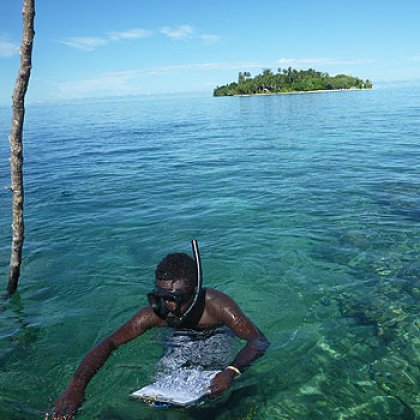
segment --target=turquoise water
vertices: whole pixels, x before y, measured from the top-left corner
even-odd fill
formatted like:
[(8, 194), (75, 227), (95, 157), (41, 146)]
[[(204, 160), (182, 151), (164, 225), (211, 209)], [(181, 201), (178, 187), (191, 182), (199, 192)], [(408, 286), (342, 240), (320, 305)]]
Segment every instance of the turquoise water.
[[(193, 97), (157, 97), (28, 106), (25, 139), (26, 236), (23, 269), (18, 293), (10, 300), (0, 299), (0, 419), (39, 418), (64, 389), (86, 351), (130, 317), (146, 302), (145, 294), (151, 289), (155, 265), (170, 251), (190, 251), (190, 239), (199, 239), (206, 285), (220, 289), (231, 295), (273, 343), (264, 357), (236, 381), (230, 394), (201, 408), (158, 412), (128, 398), (129, 393), (148, 383), (162, 352), (162, 331), (152, 331), (119, 349), (90, 383), (80, 419), (191, 419), (410, 418), (420, 414), (419, 387), (419, 355), (420, 89), (391, 88), (368, 91), (232, 98)], [(0, 263), (5, 291), (10, 249), (10, 191), (1, 190)], [(10, 108), (0, 109), (0, 179), (3, 186), (9, 185), (8, 142)]]

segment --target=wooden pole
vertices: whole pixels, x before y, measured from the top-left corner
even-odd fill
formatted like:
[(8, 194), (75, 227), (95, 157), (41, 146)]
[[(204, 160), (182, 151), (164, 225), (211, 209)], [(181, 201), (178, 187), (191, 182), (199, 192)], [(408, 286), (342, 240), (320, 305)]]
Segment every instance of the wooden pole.
[(9, 295), (13, 294), (17, 288), (19, 278), (24, 238), (24, 219), (23, 214), (24, 196), (23, 173), (23, 146), (22, 135), (23, 129), (25, 108), (24, 104), (25, 96), (29, 82), (32, 65), (32, 50), (34, 35), (35, 0), (24, 0), (22, 13), (23, 17), (23, 28), (22, 39), (20, 49), (20, 63), (13, 96), (13, 110), (12, 125), (9, 139), (11, 152), (11, 178), (12, 204), (12, 241), (9, 278), (7, 290)]

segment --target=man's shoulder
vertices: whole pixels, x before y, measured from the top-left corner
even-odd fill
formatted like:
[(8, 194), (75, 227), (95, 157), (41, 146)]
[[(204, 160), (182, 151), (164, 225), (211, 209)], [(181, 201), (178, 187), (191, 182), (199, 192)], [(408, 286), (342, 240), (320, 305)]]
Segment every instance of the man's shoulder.
[(131, 319), (129, 322), (137, 324), (139, 323), (143, 325), (146, 329), (160, 326), (164, 323), (158, 316), (150, 305), (146, 305), (146, 306), (141, 308)]
[(219, 290), (212, 288), (207, 287), (205, 290), (206, 290), (206, 299), (216, 299), (227, 298), (231, 300), (232, 300), (228, 295), (224, 293)]
[(225, 308), (229, 307), (236, 306), (235, 301), (231, 297), (224, 293), (216, 289), (210, 288), (206, 288), (206, 308), (218, 307), (219, 312), (221, 308)]
[(206, 292), (206, 296), (204, 316), (204, 319), (210, 324), (228, 325), (231, 329), (235, 327), (234, 323), (245, 319), (245, 316), (236, 302), (228, 295), (216, 289), (209, 288)]

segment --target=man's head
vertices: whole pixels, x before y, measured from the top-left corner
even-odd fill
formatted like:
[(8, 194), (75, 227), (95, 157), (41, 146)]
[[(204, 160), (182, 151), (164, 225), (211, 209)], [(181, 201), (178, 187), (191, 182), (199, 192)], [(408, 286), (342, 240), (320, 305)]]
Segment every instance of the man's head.
[(190, 256), (184, 253), (175, 253), (169, 254), (158, 264), (155, 274), (156, 285), (163, 282), (167, 284), (169, 282), (174, 284), (184, 283), (184, 288), (191, 292), (197, 284), (197, 271), (196, 264)]
[(155, 274), (155, 288), (148, 296), (149, 303), (158, 315), (162, 318), (168, 320), (175, 317), (181, 317), (190, 308), (193, 301), (196, 290), (197, 282), (197, 267), (193, 259), (185, 253), (174, 253), (166, 256), (158, 265)]

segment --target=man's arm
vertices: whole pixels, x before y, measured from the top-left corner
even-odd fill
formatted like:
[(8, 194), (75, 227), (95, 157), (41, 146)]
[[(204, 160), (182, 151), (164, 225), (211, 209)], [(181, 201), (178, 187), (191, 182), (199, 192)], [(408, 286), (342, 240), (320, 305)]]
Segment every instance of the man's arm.
[(56, 402), (53, 410), (52, 419), (59, 419), (67, 415), (67, 419), (71, 418), (83, 401), (86, 386), (91, 379), (96, 373), (105, 363), (113, 351), (123, 344), (139, 336), (149, 329), (159, 325), (160, 320), (149, 306), (142, 309), (132, 318), (113, 333), (102, 341), (86, 354), (65, 391)]
[(217, 394), (222, 392), (229, 387), (233, 378), (237, 376), (253, 362), (263, 355), (270, 344), (268, 340), (260, 330), (245, 315), (234, 301), (228, 296), (214, 289), (209, 289), (209, 297), (208, 308), (210, 313), (218, 322), (228, 326), (237, 337), (247, 341), (246, 345), (237, 355), (230, 366), (215, 377), (210, 388), (211, 392)]

